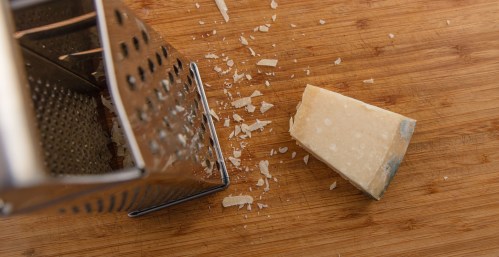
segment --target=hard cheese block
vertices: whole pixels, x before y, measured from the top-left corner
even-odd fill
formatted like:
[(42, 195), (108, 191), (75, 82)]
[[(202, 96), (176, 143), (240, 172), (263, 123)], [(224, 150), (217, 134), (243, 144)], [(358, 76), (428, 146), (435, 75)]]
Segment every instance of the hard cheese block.
[(398, 114), (373, 106), (343, 95), (307, 84), (302, 100), (290, 129), (291, 136), (303, 147), (317, 158), (325, 163), (358, 188), (379, 201), (397, 170), (404, 156), (415, 127), (416, 121)]

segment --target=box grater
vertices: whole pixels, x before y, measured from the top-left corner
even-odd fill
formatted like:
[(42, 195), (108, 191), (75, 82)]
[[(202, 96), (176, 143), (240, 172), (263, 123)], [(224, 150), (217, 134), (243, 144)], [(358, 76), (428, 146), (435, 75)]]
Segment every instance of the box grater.
[(0, 209), (3, 214), (28, 212), (47, 207), (60, 212), (82, 213), (125, 211), (132, 217), (141, 215), (223, 189), (230, 183), (197, 66), (184, 57), (123, 4), (116, 0), (36, 1), (17, 0), (9, 2), (0, 1), (0, 76), (2, 80), (0, 98)]

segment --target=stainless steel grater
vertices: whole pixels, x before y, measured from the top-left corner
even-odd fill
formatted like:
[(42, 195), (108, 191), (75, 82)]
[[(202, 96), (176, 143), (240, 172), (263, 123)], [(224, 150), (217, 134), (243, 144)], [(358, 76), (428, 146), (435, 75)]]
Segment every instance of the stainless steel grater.
[(95, 212), (128, 211), (130, 216), (137, 216), (213, 192), (224, 189), (230, 183), (197, 66), (181, 55), (156, 32), (136, 16), (120, 2), (115, 0), (37, 1), (18, 0), (0, 3), (0, 75), (2, 79), (0, 99), (0, 209), (5, 214), (28, 212), (49, 206), (62, 212)]

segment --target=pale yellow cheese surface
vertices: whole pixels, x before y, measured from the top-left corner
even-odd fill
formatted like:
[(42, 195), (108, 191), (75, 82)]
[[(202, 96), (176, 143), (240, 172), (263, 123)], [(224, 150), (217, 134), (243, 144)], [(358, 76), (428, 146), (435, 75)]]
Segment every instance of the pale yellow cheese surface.
[(303, 147), (316, 157), (338, 172), (357, 187), (377, 199), (381, 197), (403, 158), (414, 129), (415, 121), (398, 114), (385, 110), (319, 87), (307, 85), (300, 105), (294, 118), (294, 122), (290, 130), (291, 136)]

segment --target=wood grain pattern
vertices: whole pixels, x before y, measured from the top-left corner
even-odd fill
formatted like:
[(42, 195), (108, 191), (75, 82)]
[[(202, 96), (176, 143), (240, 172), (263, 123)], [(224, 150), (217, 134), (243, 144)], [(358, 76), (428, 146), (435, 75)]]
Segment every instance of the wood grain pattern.
[[(136, 219), (128, 219), (125, 214), (85, 215), (28, 215), (2, 219), (0, 235), (1, 256), (153, 256), (220, 255), (333, 256), (471, 256), (499, 254), (499, 69), (499, 2), (483, 0), (424, 0), (280, 1), (277, 10), (272, 10), (268, 1), (246, 0), (227, 0), (231, 20), (226, 25), (212, 0), (199, 0), (200, 8), (194, 6), (195, 1), (128, 0), (129, 5), (189, 58), (198, 61), (204, 80), (213, 87), (207, 89), (211, 104), (222, 118), (239, 112), (249, 123), (257, 118), (272, 120), (271, 128), (256, 134), (243, 152), (243, 166), (249, 165), (254, 171), (240, 171), (229, 165), (232, 184), (228, 190)], [(305, 154), (288, 135), (288, 121), (308, 82), (402, 114), (418, 120), (416, 131), (403, 163), (383, 199), (377, 202), (370, 199), (312, 157), (307, 167), (302, 160)], [(222, 67), (221, 62), (203, 59), (208, 52), (227, 55), (236, 62), (237, 70), (251, 73), (254, 80), (235, 85), (228, 91), (246, 96), (257, 88), (265, 95), (261, 99), (277, 105), (267, 113), (250, 115), (241, 110), (219, 109), (215, 102), (228, 101), (222, 90), (224, 80), (231, 76), (219, 76), (212, 70), (215, 64)], [(248, 211), (221, 207), (221, 199), (230, 194), (248, 193), (258, 198), (262, 191), (254, 186), (259, 176), (255, 165), (262, 159), (269, 159), (271, 172), (279, 180), (270, 184), (270, 192), (263, 194), (261, 202), (269, 205), (268, 209)], [(261, 71), (275, 71), (275, 77), (257, 73), (255, 63), (265, 57), (279, 59), (278, 67)], [(218, 121), (217, 125), (226, 157), (239, 142), (226, 140), (231, 130)], [(237, 39), (242, 32), (256, 36), (249, 44), (262, 57), (252, 57)], [(272, 24), (269, 33), (253, 32), (253, 28), (266, 23)], [(288, 153), (269, 156), (270, 150), (288, 146)], [(365, 85), (361, 81), (374, 77), (375, 84)], [(338, 181), (338, 188), (329, 192), (329, 184)], [(335, 66), (332, 62), (340, 56), (343, 64)], [(293, 150), (298, 153), (296, 160), (289, 158)], [(274, 23), (269, 19), (275, 12), (278, 18)], [(267, 88), (262, 84), (268, 79), (272, 86)], [(319, 26), (319, 19), (324, 19), (327, 23)], [(218, 34), (206, 36), (215, 29)], [(310, 75), (303, 71), (309, 67)]]

